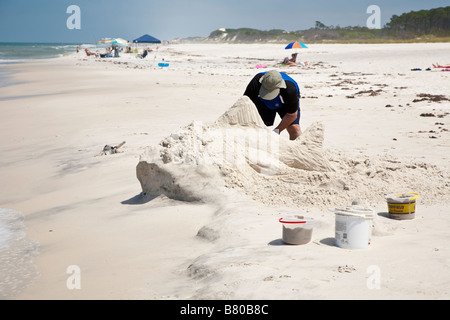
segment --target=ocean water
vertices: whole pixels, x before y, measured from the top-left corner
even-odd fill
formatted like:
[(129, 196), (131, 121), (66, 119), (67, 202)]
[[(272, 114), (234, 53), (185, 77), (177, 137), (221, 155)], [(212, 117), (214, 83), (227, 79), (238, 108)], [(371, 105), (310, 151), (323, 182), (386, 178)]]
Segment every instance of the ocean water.
[[(12, 61), (15, 62), (23, 60), (36, 59), (45, 59), (64, 56), (76, 52), (77, 44), (71, 44), (39, 43), (0, 43), (0, 63), (7, 63)], [(84, 48), (89, 45), (83, 45), (83, 49)]]
[[(78, 44), (57, 43), (0, 43), (0, 87), (4, 87), (12, 84), (9, 74), (5, 66), (11, 64), (20, 63), (24, 61), (38, 59), (46, 59), (64, 56), (75, 53), (78, 46)], [(84, 48), (95, 48), (97, 45), (89, 44), (80, 44)]]
[(0, 300), (10, 299), (14, 297), (35, 280), (39, 275), (39, 271), (36, 265), (34, 264), (33, 259), (38, 254), (39, 248), (38, 242), (26, 236), (26, 228), (24, 224), (24, 217), (22, 213), (14, 210), (4, 208), (0, 208)]

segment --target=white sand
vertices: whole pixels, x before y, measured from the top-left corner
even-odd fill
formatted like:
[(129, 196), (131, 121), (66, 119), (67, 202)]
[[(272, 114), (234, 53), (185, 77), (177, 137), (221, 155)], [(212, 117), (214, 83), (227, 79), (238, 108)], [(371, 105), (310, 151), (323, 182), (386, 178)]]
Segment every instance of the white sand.
[[(300, 54), (298, 59), (309, 62), (308, 67), (280, 68), (274, 66), (287, 55), (280, 45), (185, 44), (159, 47), (143, 61), (127, 54), (118, 59), (97, 59), (80, 54), (50, 61), (41, 61), (11, 66), (19, 84), (0, 89), (2, 145), (0, 206), (24, 213), (28, 237), (40, 242), (39, 254), (34, 260), (41, 274), (25, 290), (10, 298), (25, 299), (389, 299), (446, 299), (450, 298), (449, 194), (450, 101), (432, 102), (413, 102), (419, 93), (448, 96), (449, 72), (424, 71), (434, 63), (447, 64), (449, 44), (312, 45)], [(288, 141), (285, 131), (278, 137), (268, 128), (262, 128), (247, 102), (240, 99), (258, 64), (285, 71), (299, 82), (302, 93), (302, 136), (295, 142)], [(367, 250), (340, 249), (334, 243), (334, 215), (326, 208), (347, 205), (356, 197), (376, 212), (372, 242)], [(300, 212), (316, 220), (311, 243), (300, 246), (286, 246), (281, 241), (282, 228), (278, 220), (283, 214)], [(416, 192), (420, 194), (414, 221), (389, 220), (384, 195), (396, 192)], [(260, 146), (246, 149), (240, 143), (255, 134), (281, 151), (277, 156)], [(77, 265), (81, 271), (81, 289), (68, 290), (66, 267)], [(116, 145), (126, 141), (117, 154), (98, 156), (104, 145)], [(157, 179), (137, 180), (151, 166)], [(374, 288), (374, 270), (379, 272), (380, 288)], [(171, 65), (163, 69), (156, 65), (163, 59)], [(436, 117), (421, 117), (421, 113), (432, 113)], [(227, 152), (229, 147), (246, 152)], [(420, 72), (409, 71), (416, 67), (423, 68)]]

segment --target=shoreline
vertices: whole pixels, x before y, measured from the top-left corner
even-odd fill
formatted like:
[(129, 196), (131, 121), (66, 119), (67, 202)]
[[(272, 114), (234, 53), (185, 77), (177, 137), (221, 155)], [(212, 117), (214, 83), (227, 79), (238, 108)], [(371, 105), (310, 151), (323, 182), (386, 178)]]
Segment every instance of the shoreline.
[(11, 82), (11, 74), (13, 74), (13, 72), (5, 66), (18, 63), (19, 62), (10, 62), (4, 63), (0, 62), (0, 88), (10, 86), (16, 84), (16, 82)]
[[(0, 90), (3, 115), (0, 124), (4, 157), (0, 171), (0, 179), (9, 182), (2, 187), (0, 206), (23, 212), (28, 236), (40, 242), (40, 254), (34, 260), (42, 275), (13, 299), (333, 299), (449, 299), (447, 271), (450, 252), (445, 246), (449, 239), (448, 200), (444, 199), (450, 161), (449, 100), (412, 102), (421, 94), (447, 96), (448, 72), (424, 71), (431, 63), (444, 62), (450, 43), (435, 44), (355, 45), (319, 45), (300, 53), (299, 58), (310, 63), (305, 68), (280, 68), (275, 66), (287, 53), (273, 45), (222, 45), (184, 44), (159, 47), (143, 61), (128, 55), (114, 60), (100, 60), (81, 54), (8, 66), (16, 83)], [(319, 206), (268, 205), (243, 198), (222, 208), (210, 203), (189, 203), (161, 196), (143, 200), (135, 171), (140, 157), (146, 149), (195, 121), (208, 125), (230, 108), (243, 93), (247, 83), (256, 72), (264, 71), (254, 67), (258, 64), (288, 72), (302, 85), (302, 128), (306, 129), (316, 121), (322, 121), (325, 129), (323, 147), (332, 158), (357, 162), (361, 158), (376, 164), (379, 159), (391, 163), (380, 172), (357, 173), (361, 189), (370, 178), (388, 181), (397, 172), (395, 186), (403, 186), (404, 190), (382, 190), (378, 192), (419, 192), (416, 218), (411, 221), (396, 221), (386, 218), (386, 202), (372, 204), (377, 213), (373, 247), (360, 251), (343, 250), (333, 245), (334, 216)], [(313, 232), (313, 242), (303, 246), (285, 246), (279, 243), (281, 228), (278, 222), (280, 212), (303, 209), (320, 222)], [(381, 267), (383, 290), (367, 290), (367, 270), (372, 264)], [(68, 290), (66, 267), (77, 264), (81, 270), (81, 290)], [(117, 154), (98, 156), (105, 144), (115, 145), (127, 141)], [(330, 206), (342, 200), (335, 184), (322, 190), (329, 193)], [(217, 233), (218, 240), (213, 241), (197, 236), (202, 227)], [(415, 175), (401, 166), (416, 165), (416, 190), (410, 190)], [(338, 268), (346, 265), (355, 267), (344, 274)], [(170, 65), (162, 69), (156, 64), (163, 59)], [(310, 179), (324, 178), (319, 174), (309, 174)], [(424, 69), (419, 72), (410, 71), (417, 66)], [(353, 191), (359, 188), (347, 181)], [(419, 116), (430, 112), (434, 117)]]

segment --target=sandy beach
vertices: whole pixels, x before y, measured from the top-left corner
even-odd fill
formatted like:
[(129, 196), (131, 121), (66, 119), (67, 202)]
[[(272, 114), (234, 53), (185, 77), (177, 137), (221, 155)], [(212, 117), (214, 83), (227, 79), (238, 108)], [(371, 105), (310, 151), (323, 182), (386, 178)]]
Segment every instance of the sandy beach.
[[(302, 67), (284, 67), (279, 64), (288, 53), (281, 44), (181, 44), (158, 46), (143, 60), (131, 54), (122, 54), (120, 58), (96, 58), (81, 52), (65, 57), (9, 65), (14, 84), (0, 89), (1, 182), (0, 207), (23, 213), (26, 237), (35, 244), (31, 262), (38, 272), (24, 287), (4, 292), (7, 299), (141, 299), (156, 300), (195, 299), (290, 300), (325, 299), (450, 299), (450, 293), (450, 131), (449, 73), (433, 67), (436, 63), (449, 64), (450, 43), (417, 43), (413, 44), (312, 44), (300, 51), (297, 61), (306, 62)], [(252, 124), (242, 127), (241, 118), (234, 122), (223, 116), (245, 103), (242, 96), (247, 84), (256, 73), (274, 69), (288, 73), (300, 86), (303, 135), (296, 141), (289, 141), (286, 131), (280, 134), (282, 152), (279, 158), (271, 160), (276, 172), (264, 173), (264, 164), (252, 165), (247, 162), (217, 165), (216, 143), (226, 135), (249, 136), (260, 128), (254, 118)], [(372, 239), (368, 249), (344, 249), (335, 245), (335, 214), (327, 209), (350, 205), (355, 198), (374, 211)], [(303, 245), (283, 244), (280, 217), (288, 214), (301, 214), (315, 219), (311, 242)], [(385, 198), (388, 193), (419, 193), (413, 220), (391, 220)], [(145, 161), (142, 170), (156, 170), (145, 191), (137, 166)], [(201, 143), (203, 162), (190, 157), (192, 146), (187, 138)], [(117, 146), (125, 141), (116, 154), (101, 154), (105, 145)], [(77, 282), (72, 282), (72, 266), (79, 269)], [(163, 60), (169, 67), (158, 67)]]

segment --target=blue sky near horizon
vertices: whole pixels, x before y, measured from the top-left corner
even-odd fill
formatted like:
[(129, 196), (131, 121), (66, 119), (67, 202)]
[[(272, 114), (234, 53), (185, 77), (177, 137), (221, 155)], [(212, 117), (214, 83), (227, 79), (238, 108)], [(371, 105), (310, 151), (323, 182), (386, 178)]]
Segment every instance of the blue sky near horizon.
[[(207, 36), (213, 31), (220, 28), (240, 28), (245, 27), (263, 30), (278, 29), (293, 31), (314, 27), (316, 21), (320, 21), (326, 25), (353, 26), (365, 26), (370, 15), (366, 11), (370, 5), (378, 5), (381, 10), (381, 25), (386, 24), (394, 14), (399, 15), (407, 12), (449, 6), (450, 0), (316, 0), (312, 1), (292, 0), (136, 0), (121, 1), (111, 0), (0, 0), (0, 42), (49, 42), (94, 43), (103, 37), (120, 37), (128, 40), (132, 40), (147, 33), (161, 40), (168, 40), (196, 36)], [(70, 5), (78, 5), (81, 11), (81, 29), (67, 29), (66, 22), (71, 14), (65, 12)]]

